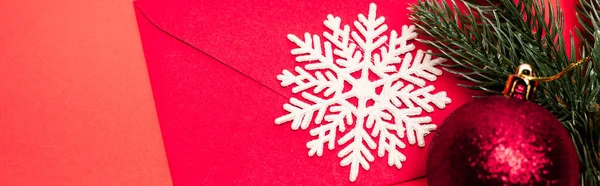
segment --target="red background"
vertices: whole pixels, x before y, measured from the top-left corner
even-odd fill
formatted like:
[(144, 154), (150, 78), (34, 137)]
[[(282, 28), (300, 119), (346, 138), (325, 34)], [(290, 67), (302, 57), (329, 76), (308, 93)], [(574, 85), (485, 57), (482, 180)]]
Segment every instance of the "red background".
[[(131, 0), (108, 0), (92, 1), (70, 0), (40, 1), (26, 0), (0, 0), (0, 133), (0, 185), (172, 185), (169, 173), (144, 59)], [(169, 74), (173, 77), (163, 85), (154, 88), (154, 96), (171, 96), (173, 103), (157, 101), (158, 110), (175, 108), (182, 109), (163, 114), (161, 118), (172, 117), (169, 121), (161, 122), (162, 126), (179, 123), (187, 118), (210, 116), (221, 122), (248, 121), (236, 126), (204, 125), (214, 130), (243, 131), (242, 135), (232, 135), (230, 139), (210, 132), (198, 137), (188, 130), (193, 123), (170, 129), (172, 133), (163, 133), (166, 139), (179, 140), (166, 147), (182, 153), (169, 156), (183, 159), (170, 160), (173, 179), (198, 183), (222, 183), (240, 181), (253, 181), (264, 183), (290, 178), (289, 182), (310, 178), (307, 182), (318, 183), (328, 176), (309, 171), (347, 170), (347, 166), (339, 169), (339, 160), (333, 152), (326, 151), (322, 158), (308, 157), (304, 145), (309, 138), (306, 131), (292, 132), (288, 125), (278, 126), (268, 124), (268, 129), (256, 130), (252, 121), (272, 122), (275, 117), (284, 114), (280, 106), (288, 100), (284, 97), (270, 99), (269, 93), (259, 96), (251, 92), (230, 92), (239, 88), (248, 88), (257, 91), (267, 90), (230, 69), (216, 65), (215, 60), (199, 54), (182, 60), (197, 63), (173, 68), (154, 68), (149, 72)], [(327, 13), (339, 14), (347, 24), (359, 13), (366, 13), (368, 2), (361, 2), (352, 9), (344, 9), (351, 4), (340, 5), (331, 10), (318, 9), (319, 14), (308, 15), (302, 19), (295, 18), (290, 20), (306, 23), (309, 27), (289, 25), (284, 32), (299, 34), (305, 31), (316, 33), (324, 31), (321, 23)], [(216, 109), (201, 101), (224, 105), (238, 103), (233, 100), (211, 99), (227, 93), (259, 104), (230, 110), (264, 115), (263, 108), (277, 108), (261, 118)], [(197, 30), (201, 33), (225, 38), (217, 42), (207, 40), (202, 46), (223, 57), (227, 49), (238, 49), (238, 45), (222, 46), (223, 43), (240, 43), (222, 34), (239, 30)], [(361, 171), (358, 180), (377, 180), (379, 176), (388, 175), (384, 180), (402, 180), (394, 174), (399, 171), (390, 167), (381, 159), (376, 159), (369, 172)], [(273, 158), (289, 156), (300, 160), (281, 165), (282, 159), (265, 159), (267, 163), (256, 162), (246, 156), (259, 157), (263, 145), (274, 145), (272, 150), (280, 154), (271, 154)], [(230, 162), (214, 161), (209, 164), (198, 164), (199, 152), (212, 151), (211, 157), (216, 158), (223, 153), (241, 152), (227, 158)], [(575, 22), (574, 1), (563, 0), (561, 4), (565, 14), (566, 27), (570, 29)], [(379, 7), (379, 13), (391, 19), (404, 16), (407, 11), (380, 13), (393, 10)], [(287, 54), (293, 46), (286, 39), (277, 53), (289, 60), (292, 56)], [(325, 183), (347, 183), (347, 171), (333, 177), (340, 180), (325, 179)], [(274, 139), (267, 135), (274, 135), (286, 140), (266, 140), (260, 144), (248, 139), (259, 136), (265, 139)], [(277, 73), (284, 69), (291, 69), (291, 64), (274, 64), (271, 73)], [(244, 83), (230, 84), (221, 78), (223, 74)], [(159, 45), (173, 41), (163, 37), (150, 42)], [(240, 52), (227, 58), (244, 59), (249, 57)], [(164, 48), (158, 51), (175, 53), (190, 49), (179, 50)], [(251, 21), (251, 17), (232, 17), (226, 19)], [(279, 87), (278, 92), (290, 96), (290, 90)], [(211, 70), (204, 68), (188, 68), (211, 63)], [(308, 172), (277, 172), (286, 169), (292, 170), (303, 169)], [(207, 95), (202, 98), (176, 96), (181, 95)], [(425, 162), (421, 158), (407, 161), (419, 164)], [(234, 179), (227, 180), (224, 173), (232, 173)], [(161, 56), (177, 60), (181, 56)], [(203, 2), (213, 7), (218, 2)], [(145, 48), (146, 56), (154, 50)], [(189, 70), (203, 75), (188, 73), (182, 70)], [(265, 74), (264, 78), (272, 78), (274, 74)], [(439, 123), (443, 118), (434, 118), (434, 122)], [(451, 107), (459, 106), (454, 99)], [(203, 108), (203, 113), (191, 112)], [(175, 166), (172, 161), (182, 161)], [(246, 170), (246, 174), (234, 174)], [(201, 120), (206, 123), (213, 120)]]
[(108, 0), (92, 1), (70, 0), (45, 1), (21, 0), (10, 1), (1, 0), (0, 5), (0, 185), (6, 186), (81, 185), (162, 185), (170, 185), (171, 181), (159, 128), (131, 0)]

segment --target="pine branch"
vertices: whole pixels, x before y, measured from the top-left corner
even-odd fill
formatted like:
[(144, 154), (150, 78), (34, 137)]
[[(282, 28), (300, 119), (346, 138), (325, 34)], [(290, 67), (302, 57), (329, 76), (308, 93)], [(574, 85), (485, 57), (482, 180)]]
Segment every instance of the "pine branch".
[(594, 64), (587, 67), (587, 70), (584, 74), (584, 80), (589, 80), (586, 87), (584, 87), (584, 91), (589, 94), (583, 103), (590, 103), (587, 107), (588, 114), (583, 116), (588, 120), (587, 124), (571, 130), (583, 134), (578, 136), (573, 135), (576, 146), (584, 146), (591, 143), (591, 149), (583, 149), (588, 153), (579, 156), (583, 166), (591, 168), (582, 173), (583, 180), (590, 183), (588, 185), (600, 185), (600, 127), (597, 126), (600, 124), (600, 107), (598, 104), (600, 101), (600, 78), (598, 74), (600, 71), (600, 16), (598, 12), (600, 9), (600, 0), (580, 0), (577, 8), (578, 16), (581, 27), (577, 30), (577, 34), (581, 42), (582, 56), (588, 55), (592, 57)]
[(600, 185), (599, 174), (600, 125), (598, 103), (600, 99), (600, 81), (598, 75), (600, 68), (600, 47), (593, 47), (600, 44), (593, 39), (600, 26), (600, 17), (596, 10), (600, 8), (600, 0), (583, 0), (580, 10), (580, 19), (584, 24), (583, 28), (577, 35), (582, 37), (582, 56), (577, 56), (573, 37), (569, 38), (571, 55), (566, 54), (565, 41), (562, 37), (563, 29), (563, 16), (558, 4), (554, 6), (543, 0), (521, 0), (517, 2), (509, 0), (488, 1), (485, 5), (466, 2), (427, 0), (421, 0), (413, 6), (411, 18), (415, 23), (422, 34), (430, 37), (430, 39), (421, 41), (440, 50), (436, 55), (455, 61), (445, 69), (470, 82), (462, 86), (489, 94), (500, 94), (509, 74), (513, 74), (518, 65), (525, 63), (532, 65), (537, 76), (548, 76), (556, 74), (578, 58), (591, 54), (594, 62), (570, 72), (561, 79), (540, 85), (536, 102), (550, 110), (564, 125), (570, 133), (576, 146), (583, 167), (582, 176), (585, 185)]

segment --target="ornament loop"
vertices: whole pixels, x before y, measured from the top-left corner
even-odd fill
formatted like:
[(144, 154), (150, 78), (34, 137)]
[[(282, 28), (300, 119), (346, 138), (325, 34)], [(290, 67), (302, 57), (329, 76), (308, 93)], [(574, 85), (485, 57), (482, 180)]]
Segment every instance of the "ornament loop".
[(570, 71), (574, 68), (588, 62), (592, 61), (592, 57), (588, 56), (570, 64), (567, 68), (552, 76), (546, 77), (535, 77), (533, 69), (530, 64), (523, 64), (518, 67), (516, 73), (510, 75), (506, 83), (503, 93), (506, 96), (524, 100), (533, 100), (535, 96), (535, 92), (538, 84), (538, 82), (548, 82), (553, 81), (560, 78), (565, 74)]
[(528, 75), (525, 75), (522, 77), (531, 81), (546, 82), (554, 81), (554, 80), (558, 79), (571, 70), (576, 67), (579, 66), (584, 63), (590, 62), (593, 59), (589, 56), (586, 57), (581, 59), (573, 63), (572, 63), (566, 68), (555, 75), (547, 77), (536, 77)]

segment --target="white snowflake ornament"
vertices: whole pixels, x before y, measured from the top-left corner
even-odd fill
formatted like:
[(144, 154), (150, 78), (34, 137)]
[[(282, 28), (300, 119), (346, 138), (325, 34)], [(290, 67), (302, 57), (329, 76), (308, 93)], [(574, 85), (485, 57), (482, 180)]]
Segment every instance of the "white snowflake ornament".
[[(328, 149), (332, 150), (337, 146), (344, 146), (338, 153), (341, 166), (350, 166), (350, 181), (355, 181), (359, 172), (359, 166), (368, 171), (374, 158), (371, 151), (376, 149), (378, 158), (388, 154), (388, 165), (400, 169), (407, 157), (399, 151), (407, 146), (401, 139), (406, 138), (409, 144), (424, 147), (424, 137), (437, 127), (428, 116), (420, 116), (423, 110), (433, 112), (435, 107), (442, 109), (451, 102), (444, 91), (433, 93), (434, 89), (432, 85), (426, 86), (426, 80), (433, 81), (443, 73), (437, 66), (446, 60), (442, 58), (435, 58), (419, 49), (414, 56), (410, 52), (415, 49), (415, 45), (407, 43), (417, 37), (414, 26), (403, 26), (400, 34), (392, 30), (388, 36), (384, 35), (389, 27), (384, 23), (385, 18), (376, 16), (376, 5), (372, 3), (367, 18), (362, 14), (358, 14), (358, 21), (354, 21), (354, 27), (357, 31), (350, 31), (350, 26), (341, 24), (341, 19), (329, 14), (323, 24), (331, 31), (322, 34), (326, 41), (321, 42), (321, 36), (304, 33), (304, 41), (291, 33), (287, 38), (297, 45), (291, 52), (299, 63), (305, 63), (304, 68), (296, 66), (293, 73), (285, 69), (277, 78), (284, 87), (293, 85), (292, 93), (301, 93), (303, 100), (293, 98), (282, 107), (289, 113), (276, 119), (275, 124), (283, 124), (291, 121), (291, 128), (305, 130), (314, 122), (315, 126), (309, 132), (315, 139), (307, 142), (308, 156), (322, 156), (326, 143)], [(369, 78), (369, 74), (374, 74), (377, 78)], [(354, 102), (349, 99), (359, 100)], [(339, 133), (341, 138), (336, 138)]]

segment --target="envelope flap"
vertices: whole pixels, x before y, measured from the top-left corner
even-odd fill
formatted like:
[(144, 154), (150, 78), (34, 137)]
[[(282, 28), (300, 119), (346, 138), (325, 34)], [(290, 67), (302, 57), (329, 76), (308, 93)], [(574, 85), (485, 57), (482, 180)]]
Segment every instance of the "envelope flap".
[[(312, 94), (307, 92), (319, 93), (317, 85), (312, 91), (307, 88), (301, 91), (305, 91), (292, 96), (293, 89), (300, 86), (294, 86), (282, 88), (278, 79), (278, 75), (287, 72), (291, 71), (309, 73), (314, 73), (313, 83), (321, 77), (327, 76), (329, 82), (335, 80), (336, 91), (341, 94), (351, 95), (347, 98), (341, 96), (326, 103), (332, 105), (339, 97), (340, 103), (348, 107), (350, 111), (357, 110), (352, 108), (361, 107), (365, 112), (349, 114), (342, 119), (348, 122), (349, 128), (359, 128), (366, 123), (366, 110), (367, 104), (374, 104), (374, 99), (367, 97), (374, 94), (391, 95), (383, 92), (384, 86), (374, 84), (384, 82), (387, 91), (394, 91), (391, 82), (399, 78), (385, 74), (372, 75), (376, 78), (386, 77), (385, 81), (372, 82), (371, 75), (373, 73), (364, 68), (357, 74), (356, 68), (350, 68), (346, 71), (339, 71), (337, 66), (317, 71), (307, 65), (296, 61), (308, 61), (316, 58), (305, 58), (301, 55), (291, 55), (291, 51), (300, 45), (307, 46), (304, 42), (310, 44), (312, 51), (319, 51), (319, 53), (314, 52), (310, 54), (318, 58), (317, 63), (307, 62), (311, 65), (322, 63), (333, 63), (333, 55), (341, 56), (338, 54), (332, 54), (332, 42), (341, 52), (342, 48), (351, 48), (363, 38), (369, 37), (370, 42), (381, 41), (388, 37), (393, 38), (394, 42), (390, 39), (388, 43), (380, 43), (381, 46), (390, 46), (402, 45), (403, 50), (413, 50), (412, 45), (421, 50), (426, 50), (425, 46), (412, 40), (414, 36), (410, 28), (402, 26), (412, 24), (408, 17), (409, 13), (407, 6), (417, 0), (401, 1), (376, 1), (373, 5), (367, 1), (351, 0), (342, 2), (330, 0), (287, 1), (235, 0), (229, 0), (200, 2), (189, 0), (173, 0), (169, 1), (151, 0), (138, 0), (135, 5), (138, 11), (138, 16), (141, 20), (142, 25), (147, 28), (152, 28), (153, 32), (160, 33), (160, 36), (149, 34), (141, 37), (154, 42), (146, 42), (143, 46), (154, 50), (146, 50), (146, 56), (155, 56), (159, 59), (148, 61), (153, 88), (161, 91), (154, 91), (157, 104), (165, 107), (157, 106), (164, 133), (173, 138), (165, 138), (168, 153), (173, 157), (190, 157), (185, 153), (197, 152), (193, 156), (206, 152), (199, 148), (181, 149), (178, 145), (183, 144), (190, 145), (185, 142), (190, 136), (197, 141), (196, 135), (202, 141), (218, 141), (219, 137), (211, 137), (196, 134), (208, 133), (212, 135), (219, 132), (209, 130), (205, 131), (201, 127), (213, 125), (233, 127), (240, 126), (255, 126), (254, 132), (259, 131), (263, 134), (277, 133), (274, 124), (281, 124), (294, 130), (303, 130), (307, 136), (314, 137), (306, 140), (293, 147), (308, 148), (308, 156), (312, 156), (312, 160), (306, 157), (306, 151), (302, 151), (305, 157), (299, 160), (290, 157), (297, 157), (289, 154), (294, 151), (285, 152), (286, 161), (297, 162), (308, 165), (315, 170), (325, 172), (329, 170), (327, 178), (323, 178), (324, 183), (349, 183), (347, 179), (354, 179), (351, 174), (356, 175), (341, 159), (340, 150), (343, 142), (327, 142), (327, 144), (338, 144), (339, 149), (333, 149), (334, 146), (320, 147), (321, 151), (326, 148), (331, 152), (318, 158), (319, 162), (324, 161), (328, 162), (320, 165), (326, 165), (328, 169), (313, 167), (318, 163), (308, 161), (315, 161), (316, 156), (321, 156), (310, 149), (308, 142), (312, 139), (319, 139), (314, 135), (320, 135), (313, 132), (315, 128), (325, 126), (321, 119), (325, 117), (325, 112), (337, 112), (334, 107), (324, 106), (318, 111), (306, 111), (310, 114), (292, 116), (293, 104), (300, 105), (307, 105), (298, 100), (302, 99), (317, 102), (320, 98), (311, 97)], [(425, 172), (424, 168), (426, 152), (422, 145), (415, 144), (403, 147), (401, 156), (396, 153), (396, 157), (406, 156), (409, 160), (391, 167), (390, 159), (397, 162), (402, 160), (391, 158), (385, 158), (386, 154), (371, 152), (381, 158), (374, 159), (372, 165), (364, 165), (360, 171), (367, 170), (372, 174), (362, 176), (358, 183), (389, 183), (408, 180), (423, 176)], [(444, 117), (463, 102), (467, 100), (469, 96), (462, 91), (451, 76), (441, 76), (441, 71), (435, 69), (436, 75), (440, 77), (435, 82), (420, 81), (417, 86), (434, 85), (441, 90), (447, 91), (447, 97), (451, 97), (454, 104), (444, 108), (438, 105), (435, 113), (431, 113), (434, 105), (430, 106), (428, 113), (422, 112), (422, 116), (426, 114), (428, 119), (418, 119), (433, 124), (439, 124)], [(364, 40), (361, 47), (346, 50), (357, 51), (351, 53), (366, 61), (377, 61), (381, 53), (386, 53), (387, 61), (391, 64), (400, 63), (400, 57), (404, 57), (404, 61), (411, 61), (412, 56), (408, 55), (390, 57), (391, 52), (386, 52), (388, 47), (372, 48), (364, 47)], [(385, 36), (375, 37), (377, 31), (373, 27), (368, 34), (361, 25), (365, 25), (365, 15), (373, 18), (375, 14), (383, 16), (385, 20), (378, 18), (370, 22), (384, 22), (383, 30)], [(345, 25), (355, 31), (354, 35), (360, 32), (361, 36), (354, 36), (350, 38), (348, 30), (342, 32), (347, 34), (341, 39), (325, 38), (328, 36), (324, 32), (333, 33), (331, 32), (342, 33), (333, 26), (326, 26), (327, 21), (341, 27)], [(286, 99), (277, 99), (269, 96), (278, 96), (264, 91), (252, 91), (251, 85), (257, 88), (257, 84), (248, 81), (244, 78), (240, 78), (237, 72), (258, 82)], [(280, 172), (285, 169), (271, 168), (264, 166), (257, 166), (245, 171), (245, 175), (263, 175), (264, 171), (257, 168), (263, 168), (277, 172)], [(188, 173), (198, 173), (189, 169), (188, 161), (180, 161), (176, 163), (170, 162), (172, 166), (180, 166), (172, 171), (180, 171)], [(219, 106), (236, 104), (235, 107), (224, 109), (215, 109), (227, 111), (210, 114), (205, 114), (203, 110), (214, 110), (210, 105)], [(257, 145), (255, 136), (247, 137), (245, 132), (226, 134), (238, 138), (253, 139), (253, 145)], [(420, 64), (422, 60), (433, 61), (427, 57), (423, 57), (423, 51), (414, 51), (415, 61)], [(291, 175), (298, 177), (293, 182), (307, 179), (295, 170), (286, 174), (276, 174), (280, 176)], [(188, 122), (189, 126), (198, 127), (190, 134), (185, 130), (179, 129), (183, 122)], [(212, 176), (201, 177), (184, 175), (173, 179), (177, 180), (188, 179), (187, 181), (197, 179), (204, 179)], [(316, 114), (321, 113), (321, 116), (315, 116), (313, 121), (304, 122), (296, 122), (295, 118), (305, 118), (312, 119), (311, 113)], [(252, 113), (246, 114), (240, 114), (240, 118), (228, 115), (234, 113), (243, 113), (248, 111), (261, 110), (261, 114)], [(332, 139), (342, 138), (342, 136), (349, 136), (349, 130), (339, 128), (340, 134)], [(196, 83), (205, 80), (212, 82), (208, 86), (194, 87)], [(250, 159), (261, 163), (265, 162), (253, 154), (245, 154)], [(313, 42), (307, 41), (297, 41), (304, 39), (305, 33), (313, 34)], [(416, 117), (420, 109), (412, 109), (413, 106), (411, 102), (411, 112), (405, 114)], [(218, 102), (214, 99), (207, 99), (201, 95), (207, 95), (225, 98), (217, 100), (226, 102)], [(306, 83), (302, 78), (292, 79), (296, 85)], [(262, 99), (277, 100), (279, 104), (270, 105)], [(226, 98), (233, 97), (237, 99), (241, 93), (253, 96), (242, 97), (235, 101)], [(203, 158), (191, 162), (195, 163), (202, 162), (209, 162), (211, 159)], [(214, 122), (199, 121), (199, 118), (215, 119)], [(164, 73), (156, 75), (156, 71), (171, 70), (170, 73)], [(172, 88), (163, 86), (159, 83), (178, 85)], [(431, 135), (418, 143), (429, 143)], [(438, 91), (437, 96), (446, 97), (446, 92)], [(432, 91), (433, 86), (427, 86), (422, 92)], [(185, 46), (185, 52), (178, 51), (177, 46)], [(402, 86), (402, 80), (398, 80), (399, 84), (394, 84), (395, 89)], [(180, 110), (188, 109), (190, 114), (180, 114)], [(398, 64), (399, 68), (407, 68), (414, 65), (407, 63), (402, 67)], [(346, 47), (339, 47), (341, 42), (350, 42)], [(336, 64), (343, 66), (344, 60), (335, 60)], [(327, 90), (323, 90), (319, 96), (327, 97)], [(285, 161), (281, 160), (267, 165), (278, 165)], [(205, 61), (208, 55), (213, 59), (210, 64)], [(253, 109), (246, 109), (245, 105), (258, 106)], [(411, 91), (413, 86), (407, 86), (402, 90)], [(228, 172), (222, 169), (214, 174), (222, 174)], [(351, 57), (338, 57), (345, 59), (348, 65)], [(181, 103), (174, 104), (173, 98), (177, 98)], [(284, 139), (299, 139), (291, 136), (285, 136)], [(330, 73), (336, 70), (341, 73), (336, 73), (337, 77)], [(309, 179), (323, 179), (318, 176), (313, 176)], [(209, 106), (199, 110), (198, 105)], [(221, 64), (235, 70), (235, 72), (225, 68)], [(259, 97), (261, 101), (248, 101)], [(316, 41), (318, 37), (314, 35), (320, 36), (322, 42)], [(246, 144), (234, 144), (246, 148)], [(296, 36), (295, 42), (289, 41), (295, 39), (288, 34)], [(357, 144), (362, 143), (362, 138), (359, 138)], [(228, 158), (238, 161), (242, 158)], [(361, 58), (362, 53), (369, 57)], [(206, 151), (215, 151), (213, 149), (207, 148)], [(288, 104), (281, 100), (290, 100)], [(305, 166), (296, 166), (306, 170)], [(400, 51), (400, 46), (393, 50)], [(393, 103), (383, 100), (377, 100), (382, 102)], [(382, 142), (386, 143), (384, 138), (380, 138)], [(379, 135), (372, 132), (368, 132), (372, 135)], [(406, 33), (406, 35), (398, 35), (398, 33)], [(397, 106), (389, 106), (390, 110)], [(359, 166), (355, 166), (354, 170), (358, 170)], [(185, 56), (177, 55), (184, 52)], [(364, 20), (361, 23), (354, 20)], [(383, 74), (387, 68), (382, 68)], [(283, 109), (277, 107), (283, 104)], [(197, 51), (186, 46), (194, 47)], [(222, 157), (210, 156), (217, 159)], [(317, 43), (324, 51), (317, 47)], [(394, 52), (395, 56), (401, 52)], [(161, 97), (161, 93), (168, 96)], [(224, 117), (228, 121), (221, 121)], [(338, 134), (338, 132), (333, 132), (329, 134)], [(218, 87), (221, 84), (230, 84)], [(309, 72), (301, 70), (306, 68)], [(373, 151), (375, 147), (369, 146)], [(380, 60), (376, 63), (383, 64)], [(225, 86), (219, 91), (214, 91)], [(206, 94), (207, 90), (213, 91)], [(397, 114), (402, 114), (400, 109)], [(242, 116), (248, 116), (241, 120)], [(196, 142), (190, 142), (197, 146)], [(394, 172), (401, 168), (400, 172)], [(430, 81), (435, 78), (429, 77)], [(244, 180), (241, 178), (234, 181)], [(366, 23), (372, 25), (377, 23)], [(410, 37), (410, 42), (406, 39)], [(157, 43), (161, 47), (156, 47)], [(301, 53), (296, 50), (296, 54)], [(401, 125), (400, 120), (397, 125)], [(300, 123), (304, 126), (299, 127)], [(290, 118), (294, 118), (292, 122)], [(279, 130), (287, 130), (283, 128)], [(253, 181), (255, 179), (247, 179)]]
[[(277, 1), (255, 0), (242, 1), (236, 0), (208, 1), (180, 0), (138, 0), (136, 4), (150, 21), (154, 23), (159, 28), (242, 73), (273, 90), (286, 97), (291, 97), (290, 93), (280, 86), (280, 82), (275, 77), (285, 69), (292, 70), (296, 62), (289, 51), (297, 46), (286, 38), (289, 33), (301, 37), (305, 32), (321, 35), (326, 28), (323, 23), (328, 14), (341, 17), (342, 23), (350, 25), (359, 13), (367, 13), (370, 2), (354, 0), (342, 2), (329, 0), (289, 1)], [(391, 30), (400, 30), (401, 26), (410, 23), (408, 19), (407, 1), (382, 1), (376, 2), (379, 6), (378, 14), (385, 16), (386, 22)]]

